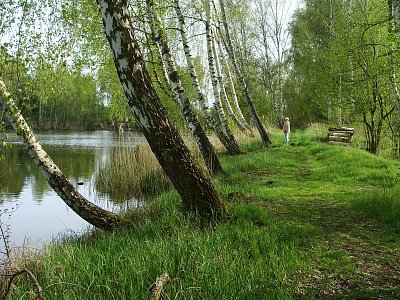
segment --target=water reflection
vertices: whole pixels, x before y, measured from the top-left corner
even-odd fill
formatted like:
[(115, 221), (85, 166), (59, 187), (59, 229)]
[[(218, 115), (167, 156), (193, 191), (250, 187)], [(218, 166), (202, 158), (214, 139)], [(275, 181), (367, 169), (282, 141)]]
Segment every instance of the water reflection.
[[(23, 244), (27, 239), (32, 245), (39, 245), (49, 240), (65, 230), (71, 230), (78, 232), (89, 225), (67, 207), (55, 192), (51, 189), (43, 176), (33, 162), (19, 138), (11, 133), (8, 140), (12, 143), (10, 148), (0, 150), (4, 155), (4, 160), (0, 162), (0, 212), (15, 210), (8, 220), (8, 214), (2, 213), (2, 222), (10, 225), (11, 242), (14, 246)], [(38, 139), (46, 151), (80, 193), (94, 203), (109, 210), (115, 211), (139, 204), (136, 200), (132, 201), (128, 199), (123, 203), (115, 203), (106, 195), (97, 193), (94, 182), (99, 166), (108, 159), (113, 148), (120, 146), (130, 146), (143, 142), (143, 136), (136, 133), (126, 132), (123, 140), (113, 132), (104, 131), (88, 132), (52, 132), (37, 133)], [(78, 186), (78, 182), (83, 184)]]

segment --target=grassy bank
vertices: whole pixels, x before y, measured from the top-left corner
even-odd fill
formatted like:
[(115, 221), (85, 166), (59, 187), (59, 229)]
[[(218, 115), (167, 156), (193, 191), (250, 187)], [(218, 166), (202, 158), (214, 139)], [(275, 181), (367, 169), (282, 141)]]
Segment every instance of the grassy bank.
[[(34, 258), (26, 264), (37, 278), (47, 299), (147, 299), (151, 285), (159, 275), (167, 272), (171, 279), (165, 290), (165, 299), (367, 299), (371, 298), (396, 299), (400, 296), (400, 232), (399, 219), (400, 205), (396, 197), (399, 184), (399, 163), (376, 157), (357, 149), (331, 146), (321, 143), (321, 134), (308, 130), (295, 132), (291, 135), (292, 145), (286, 147), (280, 132), (272, 132), (273, 146), (264, 149), (256, 139), (242, 146), (248, 154), (237, 156), (221, 155), (221, 161), (227, 174), (214, 179), (216, 186), (230, 207), (228, 216), (218, 224), (202, 224), (194, 217), (182, 212), (178, 196), (173, 190), (160, 195), (136, 227), (112, 233), (96, 232), (82, 239), (67, 241), (60, 245), (53, 245), (42, 256)], [(16, 280), (10, 299), (34, 299), (30, 282), (21, 277)]]

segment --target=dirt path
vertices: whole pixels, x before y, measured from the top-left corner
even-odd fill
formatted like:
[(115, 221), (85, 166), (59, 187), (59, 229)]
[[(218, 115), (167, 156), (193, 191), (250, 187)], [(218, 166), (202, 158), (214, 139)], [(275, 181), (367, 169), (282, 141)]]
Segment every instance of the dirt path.
[(400, 246), (399, 239), (392, 238), (397, 234), (392, 229), (364, 218), (344, 205), (317, 199), (302, 199), (295, 201), (282, 201), (270, 203), (263, 203), (263, 206), (278, 216), (284, 226), (289, 222), (294, 222), (302, 226), (313, 226), (317, 233), (310, 245), (313, 262), (311, 269), (311, 274), (297, 274), (299, 283), (297, 287), (299, 299), (319, 299), (323, 298), (334, 299), (400, 299)]

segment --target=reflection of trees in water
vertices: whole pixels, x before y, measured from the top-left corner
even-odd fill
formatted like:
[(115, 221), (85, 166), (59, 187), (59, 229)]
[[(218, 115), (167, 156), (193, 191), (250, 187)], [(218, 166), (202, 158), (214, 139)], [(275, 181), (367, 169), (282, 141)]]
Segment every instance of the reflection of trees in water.
[[(41, 202), (46, 191), (50, 190), (48, 183), (33, 162), (22, 145), (12, 145), (12, 147), (4, 149), (0, 149), (0, 153), (4, 154), (4, 160), (0, 161), (0, 180), (1, 192), (18, 196), (20, 195), (25, 185), (30, 184), (35, 201)], [(46, 150), (56, 163), (62, 170), (66, 176), (73, 181), (86, 181), (90, 180), (95, 168), (95, 161), (96, 159), (95, 150), (76, 150), (69, 148), (47, 147)]]
[(26, 175), (29, 174), (29, 165), (23, 162), (26, 160), (26, 154), (21, 151), (16, 151), (16, 149), (21, 148), (20, 146), (13, 145), (11, 148), (4, 148), (0, 149), (0, 151), (4, 158), (0, 163), (0, 168), (1, 172), (0, 177), (0, 184), (2, 187), (2, 192), (16, 194), (14, 195), (19, 195), (21, 192), (26, 180)]

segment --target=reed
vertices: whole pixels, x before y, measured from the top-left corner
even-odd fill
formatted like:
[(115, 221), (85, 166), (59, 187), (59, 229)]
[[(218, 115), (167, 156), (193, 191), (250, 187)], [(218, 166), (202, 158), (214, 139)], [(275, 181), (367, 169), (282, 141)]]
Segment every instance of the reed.
[(143, 143), (134, 147), (118, 147), (114, 149), (110, 159), (100, 168), (96, 181), (96, 188), (101, 192), (107, 193), (115, 200), (123, 200), (127, 198), (149, 196), (158, 194), (170, 188), (171, 184), (170, 181), (163, 171), (148, 144)]

